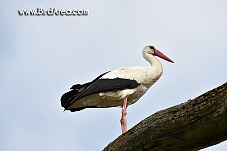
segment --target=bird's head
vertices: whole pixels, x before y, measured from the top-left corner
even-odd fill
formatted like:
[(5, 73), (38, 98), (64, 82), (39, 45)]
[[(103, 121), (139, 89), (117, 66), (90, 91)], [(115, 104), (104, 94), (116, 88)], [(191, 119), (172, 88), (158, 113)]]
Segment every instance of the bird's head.
[(146, 55), (150, 55), (157, 56), (163, 59), (172, 63), (175, 63), (173, 61), (161, 52), (152, 45), (150, 45), (146, 46), (143, 50), (143, 54), (144, 58)]

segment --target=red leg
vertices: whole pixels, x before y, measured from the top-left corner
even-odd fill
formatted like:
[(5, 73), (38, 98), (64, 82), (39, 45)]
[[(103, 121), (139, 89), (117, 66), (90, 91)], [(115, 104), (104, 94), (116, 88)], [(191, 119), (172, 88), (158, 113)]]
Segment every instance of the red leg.
[(122, 116), (120, 121), (122, 130), (122, 134), (123, 133), (127, 131), (127, 122), (126, 118), (127, 112), (126, 113), (127, 103), (127, 95), (124, 99), (124, 102), (122, 108)]

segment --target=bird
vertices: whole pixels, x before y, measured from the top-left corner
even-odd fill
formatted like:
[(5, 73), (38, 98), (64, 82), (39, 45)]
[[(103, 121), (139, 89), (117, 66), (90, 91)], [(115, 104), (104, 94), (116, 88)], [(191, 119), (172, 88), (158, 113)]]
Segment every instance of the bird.
[(163, 68), (161, 62), (155, 57), (159, 57), (169, 62), (174, 63), (174, 62), (160, 51), (153, 45), (148, 45), (143, 48), (142, 54), (145, 60), (151, 64), (148, 66), (138, 66), (124, 67), (114, 70), (106, 72), (97, 77), (93, 81), (82, 84), (76, 84), (72, 86), (68, 92), (64, 93), (61, 97), (61, 106), (66, 110), (70, 110), (71, 112), (80, 111), (86, 108), (101, 108), (118, 107), (122, 107), (122, 112), (120, 121), (122, 133), (125, 133), (127, 130), (126, 109), (129, 105), (133, 104), (139, 100), (147, 91), (161, 76), (163, 72)]

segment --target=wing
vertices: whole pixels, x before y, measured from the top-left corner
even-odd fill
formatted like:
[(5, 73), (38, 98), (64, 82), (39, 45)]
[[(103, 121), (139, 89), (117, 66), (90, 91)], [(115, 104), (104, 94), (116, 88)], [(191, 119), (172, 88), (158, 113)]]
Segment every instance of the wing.
[(125, 67), (115, 70), (112, 71), (102, 76), (101, 78), (107, 78), (112, 79), (117, 77), (121, 78), (126, 79), (136, 80), (137, 82), (141, 83), (145, 81), (149, 78), (153, 77), (155, 75), (151, 67), (152, 66), (135, 66), (131, 67)]
[[(112, 91), (127, 89), (131, 89), (136, 88), (139, 84), (136, 80), (126, 79), (120, 78), (118, 77), (110, 79), (106, 78), (101, 78), (101, 77), (110, 72), (108, 72), (101, 75), (91, 82), (81, 85), (79, 84), (72, 86), (73, 90), (70, 91), (64, 94), (63, 95), (61, 99), (62, 105), (67, 111), (68, 107), (76, 101), (82, 98), (93, 94), (105, 92)], [(83, 109), (85, 108), (82, 108), (79, 110)], [(73, 111), (75, 111), (74, 109)]]
[(107, 73), (109, 72), (109, 71), (102, 74), (92, 81), (84, 84), (77, 84), (73, 85), (70, 89), (71, 89), (70, 91), (63, 94), (61, 98), (61, 106), (65, 108), (65, 109), (70, 105), (74, 98), (78, 96), (84, 89), (96, 81), (101, 77)]

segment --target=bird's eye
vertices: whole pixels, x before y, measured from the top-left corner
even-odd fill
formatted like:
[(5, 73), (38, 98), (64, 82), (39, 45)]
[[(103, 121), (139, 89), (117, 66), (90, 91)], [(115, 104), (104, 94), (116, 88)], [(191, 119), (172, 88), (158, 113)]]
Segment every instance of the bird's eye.
[(149, 46), (149, 48), (155, 50), (155, 47), (153, 46)]

